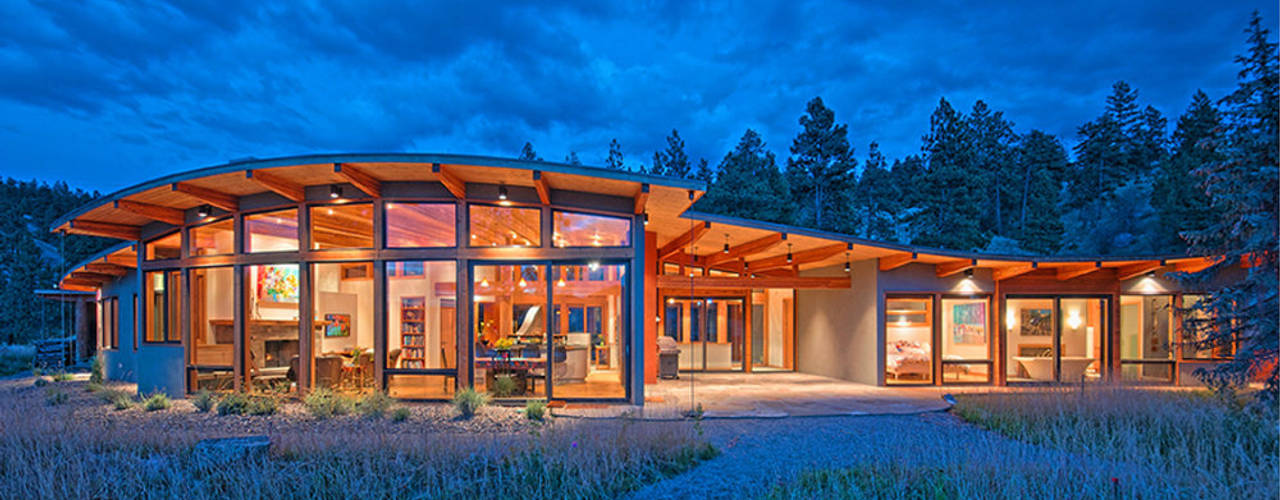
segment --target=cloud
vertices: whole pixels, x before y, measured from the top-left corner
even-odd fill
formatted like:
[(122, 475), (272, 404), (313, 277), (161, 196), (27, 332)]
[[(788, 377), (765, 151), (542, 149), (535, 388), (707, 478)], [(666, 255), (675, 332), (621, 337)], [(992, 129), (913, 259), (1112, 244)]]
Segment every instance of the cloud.
[[(693, 156), (717, 162), (749, 126), (760, 132), (769, 146), (784, 159), (806, 101), (819, 94), (848, 126), (859, 156), (874, 139), (890, 158), (916, 153), (933, 107), (943, 95), (963, 110), (981, 98), (1015, 122), (1022, 133), (1036, 127), (1073, 142), (1075, 127), (1099, 114), (1112, 81), (1124, 78), (1140, 90), (1143, 101), (1174, 117), (1198, 87), (1220, 96), (1234, 85), (1233, 55), (1243, 50), (1242, 28), (1255, 7), (1274, 25), (1276, 6), (1254, 2), (1208, 6), (1189, 1), (1144, 5), (1099, 2), (1022, 5), (997, 3), (671, 2), (417, 2), (404, 5), (356, 1), (311, 2), (49, 3), (17, 0), (0, 6), (0, 175), (66, 180), (94, 189), (111, 189), (159, 175), (247, 156), (261, 157), (319, 151), (436, 151), (514, 156), (530, 140), (544, 158), (558, 160), (574, 150), (586, 163), (602, 163), (609, 139), (618, 138), (631, 165), (646, 163), (673, 127), (679, 129)], [(137, 178), (102, 174), (95, 166), (107, 161), (137, 170)]]

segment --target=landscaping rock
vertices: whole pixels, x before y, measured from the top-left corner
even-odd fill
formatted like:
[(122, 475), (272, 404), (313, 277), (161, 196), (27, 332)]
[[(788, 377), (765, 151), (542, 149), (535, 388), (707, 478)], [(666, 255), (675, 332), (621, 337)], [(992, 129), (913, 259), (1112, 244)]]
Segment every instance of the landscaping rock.
[(199, 441), (193, 448), (193, 455), (196, 461), (211, 464), (221, 464), (241, 460), (246, 460), (266, 457), (270, 444), (270, 436), (262, 435), (247, 436), (226, 438), (212, 438)]

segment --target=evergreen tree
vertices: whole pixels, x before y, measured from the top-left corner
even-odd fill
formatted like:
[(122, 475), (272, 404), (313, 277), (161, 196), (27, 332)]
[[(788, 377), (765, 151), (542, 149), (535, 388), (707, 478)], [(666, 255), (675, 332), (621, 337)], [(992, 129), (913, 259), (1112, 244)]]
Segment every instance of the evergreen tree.
[(978, 100), (966, 120), (972, 139), (973, 175), (980, 176), (980, 183), (985, 187), (982, 191), (985, 195), (984, 208), (985, 216), (981, 222), (981, 230), (994, 234), (1005, 235), (1005, 219), (1011, 207), (1013, 152), (1016, 136), (1013, 132), (1013, 124), (1005, 119), (1002, 112), (992, 111), (983, 101)]
[(715, 174), (709, 166), (708, 161), (704, 158), (700, 158), (698, 166), (693, 174), (693, 178), (707, 182), (709, 184), (713, 182), (715, 177)]
[(927, 168), (919, 213), (913, 218), (914, 244), (960, 250), (973, 250), (985, 248), (991, 236), (982, 229), (981, 221), (984, 208), (983, 186), (973, 161), (972, 137), (963, 117), (943, 98), (932, 115), (930, 131), (924, 138), (923, 150), (926, 156)]
[(683, 178), (688, 178), (691, 173), (689, 159), (684, 149), (686, 144), (680, 137), (677, 130), (673, 129), (671, 134), (666, 139), (667, 147), (664, 151), (654, 152), (652, 174)]
[(787, 223), (790, 219), (789, 193), (782, 174), (777, 165), (775, 155), (767, 150), (761, 137), (754, 130), (748, 129), (733, 150), (725, 155), (719, 165), (719, 174), (706, 193), (698, 202), (698, 210), (706, 211), (731, 216)]
[(1057, 252), (1060, 246), (1063, 229), (1060, 211), (1060, 196), (1062, 181), (1068, 163), (1067, 152), (1056, 137), (1033, 129), (1021, 142), (1019, 161), (1021, 169), (1021, 182), (1018, 188), (1017, 241), (1020, 248), (1029, 252), (1048, 255)]
[(854, 173), (856, 164), (847, 136), (847, 125), (835, 123), (834, 112), (827, 108), (820, 97), (816, 97), (807, 104), (806, 114), (798, 120), (803, 129), (795, 138), (790, 149), (792, 155), (788, 160), (785, 173), (791, 192), (792, 201), (799, 207), (796, 213), (798, 224), (818, 229), (847, 231), (850, 224), (850, 200), (852, 187), (856, 181)]
[(917, 155), (909, 155), (901, 160), (895, 160), (894, 164), (890, 171), (890, 178), (899, 196), (898, 201), (899, 208), (895, 215), (894, 241), (903, 242), (915, 241), (915, 222), (921, 211), (921, 206), (928, 188), (925, 183), (926, 173), (923, 160)]
[[(1237, 89), (1220, 100), (1227, 132), (1215, 145), (1225, 159), (1204, 164), (1194, 170), (1219, 216), (1205, 230), (1187, 233), (1194, 254), (1223, 256), (1223, 260), (1204, 270), (1184, 277), (1191, 289), (1210, 290), (1209, 294), (1190, 310), (1207, 314), (1182, 314), (1184, 338), (1198, 339), (1187, 346), (1201, 349), (1236, 348), (1233, 361), (1195, 370), (1198, 376), (1219, 390), (1239, 388), (1251, 380), (1263, 380), (1265, 389), (1257, 392), (1259, 406), (1273, 412), (1280, 387), (1277, 312), (1280, 308), (1280, 267), (1276, 266), (1280, 247), (1280, 224), (1277, 200), (1280, 183), (1280, 70), (1277, 66), (1277, 48), (1255, 10), (1248, 28), (1248, 52), (1235, 58), (1241, 66)], [(1246, 264), (1243, 278), (1236, 275), (1242, 263)]]
[(1222, 155), (1214, 148), (1221, 140), (1221, 117), (1216, 107), (1204, 92), (1197, 90), (1188, 109), (1179, 119), (1173, 135), (1173, 155), (1161, 162), (1154, 182), (1151, 203), (1157, 215), (1155, 247), (1159, 253), (1167, 253), (1187, 247), (1180, 234), (1186, 231), (1204, 231), (1214, 219), (1209, 199), (1199, 185), (1198, 179), (1191, 175), (1191, 171), (1202, 165), (1222, 161)]
[(522, 160), (533, 161), (542, 161), (542, 158), (538, 156), (531, 143), (532, 142), (526, 142), (522, 148), (520, 155), (518, 159)]
[(607, 156), (605, 160), (605, 166), (608, 168), (618, 170), (625, 170), (623, 154), (618, 140), (614, 137), (610, 142)]
[(581, 165), (581, 161), (575, 151), (571, 151), (564, 159), (564, 163), (572, 165)]
[(857, 196), (857, 205), (860, 219), (863, 223), (859, 236), (881, 241), (896, 241), (899, 236), (896, 229), (898, 213), (901, 207), (900, 201), (901, 195), (877, 143), (873, 141), (868, 148), (868, 156), (858, 181)]

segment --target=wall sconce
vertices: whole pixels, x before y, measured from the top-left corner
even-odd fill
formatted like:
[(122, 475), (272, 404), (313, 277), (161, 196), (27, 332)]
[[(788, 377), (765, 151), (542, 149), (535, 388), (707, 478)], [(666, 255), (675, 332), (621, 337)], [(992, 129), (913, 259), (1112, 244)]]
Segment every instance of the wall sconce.
[(648, 224), (649, 226), (649, 215), (646, 211), (643, 215), (643, 225), (647, 226)]
[(508, 191), (506, 185), (500, 185), (498, 191), (498, 199), (504, 201), (508, 200)]
[(329, 197), (332, 199), (337, 199), (342, 197), (343, 193), (342, 187), (338, 185), (331, 185), (329, 191)]
[(1012, 331), (1016, 325), (1017, 320), (1017, 316), (1013, 308), (1008, 308), (1006, 314), (1005, 323), (1008, 331)]
[(966, 279), (972, 279), (974, 275), (974, 269), (967, 269), (964, 271), (964, 275)]
[(1078, 312), (1073, 310), (1068, 316), (1067, 321), (1067, 326), (1073, 329), (1078, 329), (1081, 325), (1083, 321)]

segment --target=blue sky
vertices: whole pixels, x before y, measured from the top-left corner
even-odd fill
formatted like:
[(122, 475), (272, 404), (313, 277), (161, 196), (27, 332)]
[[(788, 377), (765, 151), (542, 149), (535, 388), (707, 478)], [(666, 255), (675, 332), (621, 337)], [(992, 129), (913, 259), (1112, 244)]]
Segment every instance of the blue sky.
[(0, 176), (66, 181), (78, 187), (108, 191), (166, 174), (241, 158), (320, 152), (417, 151), (516, 156), (526, 140), (547, 160), (561, 160), (572, 150), (587, 164), (602, 164), (611, 137), (620, 140), (629, 166), (648, 161), (673, 127), (679, 129), (691, 155), (717, 163), (748, 127), (758, 130), (778, 156), (785, 157), (807, 100), (821, 95), (848, 130), (860, 159), (873, 139), (891, 159), (918, 152), (930, 113), (942, 96), (964, 111), (980, 98), (1012, 120), (1020, 133), (1039, 128), (1074, 144), (1076, 126), (1098, 115), (1112, 83), (1122, 78), (1139, 90), (1141, 103), (1155, 105), (1174, 122), (1198, 88), (1217, 98), (1233, 88), (1249, 13), (1258, 8), (1275, 35), (1276, 2), (1173, 1), (1123, 5), (1101, 2), (992, 3), (938, 2), (625, 2), (415, 2), (415, 7), (371, 6), (372, 2), (273, 2), (228, 0), (155, 6), (148, 2), (36, 2), (0, 1)]

